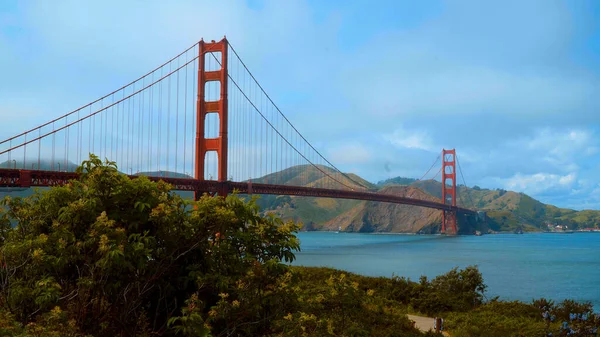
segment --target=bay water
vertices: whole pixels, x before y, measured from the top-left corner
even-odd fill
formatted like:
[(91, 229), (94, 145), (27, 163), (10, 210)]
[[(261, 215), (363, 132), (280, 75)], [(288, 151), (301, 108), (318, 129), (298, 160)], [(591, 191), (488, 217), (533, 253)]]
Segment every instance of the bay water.
[(527, 302), (542, 297), (556, 301), (567, 299), (592, 302), (596, 312), (600, 312), (600, 233), (583, 233), (563, 234), (545, 233), (466, 236), (341, 233), (327, 232), (302, 232), (298, 234), (301, 243), (301, 251), (297, 253), (294, 265), (330, 267), (369, 276), (403, 276), (415, 281), (422, 275), (432, 278), (447, 272), (454, 267), (463, 268), (470, 265), (477, 265), (488, 287), (486, 294), (487, 299), (497, 296), (505, 300), (519, 300)]

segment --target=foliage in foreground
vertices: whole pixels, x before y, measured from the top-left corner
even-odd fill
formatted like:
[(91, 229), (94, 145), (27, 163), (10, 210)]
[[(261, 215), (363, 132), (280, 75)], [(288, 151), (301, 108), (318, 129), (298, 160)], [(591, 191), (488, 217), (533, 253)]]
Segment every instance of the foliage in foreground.
[[(103, 163), (93, 156), (78, 169), (82, 178), (62, 187), (55, 187), (27, 198), (6, 199), (0, 214), (0, 336), (350, 336), (422, 336), (405, 316), (407, 312), (447, 317), (446, 326), (456, 336), (534, 336), (554, 330), (557, 337), (568, 332), (560, 329), (560, 321), (569, 317), (569, 329), (580, 333), (597, 322), (590, 305), (567, 302), (556, 305), (542, 300), (529, 305), (517, 302), (483, 301), (485, 286), (478, 268), (455, 269), (431, 280), (423, 277), (417, 283), (404, 278), (367, 277), (325, 268), (288, 267), (300, 245), (294, 234), (299, 226), (271, 216), (261, 217), (253, 199), (246, 203), (235, 196), (213, 198), (205, 196), (198, 201), (184, 201), (163, 182), (154, 183), (143, 177), (132, 180), (119, 173), (113, 163)], [(572, 313), (582, 314), (573, 322)], [(546, 311), (554, 320), (543, 318)]]
[[(221, 303), (227, 293), (243, 293), (245, 297), (237, 300), (247, 305), (239, 320), (248, 323), (246, 330), (261, 329), (285, 303), (281, 296), (255, 310), (272, 289), (286, 277), (287, 269), (281, 262), (291, 262), (300, 244), (293, 234), (299, 227), (292, 222), (284, 223), (273, 217), (260, 217), (254, 202), (245, 203), (236, 197), (220, 198), (203, 197), (197, 202), (183, 200), (164, 183), (154, 183), (143, 177), (132, 179), (118, 172), (114, 163), (103, 163), (93, 156), (78, 169), (81, 174), (80, 180), (36, 194), (26, 199), (6, 199), (0, 228), (0, 303), (6, 319), (12, 317), (29, 332), (40, 321), (64, 319), (54, 326), (64, 325), (72, 335), (92, 334), (99, 336), (164, 334), (179, 331), (195, 335), (213, 329), (227, 329), (228, 321), (209, 315), (211, 308)], [(11, 220), (17, 224), (12, 229)]]
[(556, 304), (545, 299), (534, 300), (531, 304), (517, 301), (510, 302), (500, 301), (494, 299), (469, 313), (449, 313), (447, 321), (447, 328), (457, 336), (473, 337), (478, 336), (502, 337), (507, 336), (563, 336), (582, 337), (597, 336), (600, 319), (597, 314), (593, 314), (593, 306), (589, 303), (580, 303), (570, 300), (566, 300)]
[[(445, 318), (444, 329), (454, 336), (464, 337), (553, 336), (591, 337), (597, 335), (600, 324), (600, 317), (593, 312), (593, 306), (589, 303), (579, 303), (568, 299), (556, 304), (545, 299), (534, 300), (530, 303), (515, 301), (501, 301), (496, 298), (486, 302), (482, 298), (485, 286), (477, 267), (468, 267), (462, 270), (454, 269), (429, 281), (422, 277), (417, 283), (403, 278), (367, 277), (325, 268), (294, 267), (293, 271), (299, 278), (298, 286), (302, 295), (313, 299), (328, 291), (331, 280), (343, 275), (343, 279), (368, 294), (370, 303), (380, 306), (384, 312), (394, 312), (400, 315), (407, 312)], [(349, 302), (342, 302), (335, 305), (330, 304), (326, 305), (336, 320), (344, 320), (343, 312), (353, 312), (353, 304)], [(366, 324), (370, 321), (377, 322), (362, 306), (362, 317), (357, 313), (354, 319), (358, 319), (361, 324)], [(311, 309), (314, 313), (320, 310)]]
[[(155, 183), (144, 177), (130, 179), (118, 171), (114, 163), (104, 162), (93, 156), (79, 168), (80, 179), (62, 187), (55, 187), (26, 198), (5, 199), (0, 214), (0, 336), (142, 336), (171, 335), (197, 336), (224, 335), (256, 336), (260, 335), (301, 336), (317, 333), (325, 335), (418, 335), (405, 316), (397, 312), (385, 312), (386, 308), (371, 303), (369, 295), (342, 276), (332, 277), (322, 295), (315, 298), (306, 297), (298, 287), (299, 277), (285, 264), (292, 261), (300, 245), (294, 234), (299, 228), (294, 222), (285, 223), (273, 216), (260, 216), (254, 200), (244, 202), (234, 195), (226, 198), (204, 196), (198, 201), (187, 201), (170, 191), (170, 187), (162, 182)], [(369, 308), (374, 325), (364, 324), (362, 308)]]

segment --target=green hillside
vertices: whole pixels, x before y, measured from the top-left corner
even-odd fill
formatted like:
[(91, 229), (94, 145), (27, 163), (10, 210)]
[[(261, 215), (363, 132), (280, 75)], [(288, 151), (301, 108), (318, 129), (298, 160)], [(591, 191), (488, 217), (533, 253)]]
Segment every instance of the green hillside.
[[(600, 226), (600, 211), (592, 210), (577, 211), (569, 209), (559, 208), (552, 205), (547, 205), (525, 194), (501, 189), (491, 190), (477, 187), (471, 188), (460, 185), (457, 189), (457, 204), (462, 207), (486, 211), (490, 219), (489, 224), (491, 229), (498, 231), (511, 231), (521, 227), (525, 230), (547, 230), (548, 224), (555, 225), (566, 225), (568, 229), (575, 230), (583, 228), (592, 228)], [(441, 182), (429, 180), (416, 182), (411, 185), (441, 199)]]
[(170, 171), (164, 171), (160, 170), (162, 171), (153, 171), (139, 172), (133, 175), (139, 176), (158, 177), (179, 178), (192, 178), (192, 177), (186, 174), (179, 173)]
[(321, 165), (298, 165), (259, 178), (251, 179), (252, 182), (257, 183), (313, 187), (333, 187), (342, 184), (359, 189), (367, 189), (376, 190), (377, 186), (354, 174), (343, 174), (329, 167)]
[[(303, 230), (322, 230), (325, 223), (357, 206), (362, 201), (341, 199), (305, 197), (289, 196), (260, 195), (257, 203), (265, 213), (269, 212), (274, 213), (285, 219), (291, 219), (304, 223)], [(339, 182), (357, 189), (368, 189), (375, 190), (376, 186), (356, 175), (352, 174), (343, 175), (329, 167), (323, 166), (302, 165), (289, 168), (251, 181), (258, 183), (273, 183), (298, 186), (319, 187), (335, 186)], [(337, 182), (323, 176), (323, 171), (331, 175)]]
[[(340, 199), (287, 196), (262, 195), (257, 202), (264, 213), (275, 213), (285, 219), (293, 219), (304, 224), (303, 230), (337, 230), (340, 226), (350, 231), (363, 231), (370, 229), (376, 231), (413, 232), (422, 229), (428, 232), (437, 228), (435, 224), (441, 222), (440, 211), (405, 205), (387, 205), (380, 207), (379, 203)], [(457, 186), (457, 204), (463, 207), (485, 211), (488, 217), (487, 228), (496, 231), (512, 231), (519, 229), (526, 231), (543, 231), (558, 225), (565, 226), (570, 230), (586, 228), (598, 228), (600, 224), (600, 211), (592, 210), (577, 211), (544, 204), (524, 194), (500, 189), (493, 190), (477, 187)], [(282, 171), (251, 180), (256, 183), (272, 183), (312, 187), (333, 187), (341, 183), (357, 190), (378, 191), (412, 197), (424, 198), (441, 201), (441, 183), (433, 180), (418, 181), (412, 178), (396, 177), (373, 184), (354, 174), (341, 174), (331, 168), (324, 166), (301, 165), (289, 168)], [(6, 196), (17, 197), (26, 197), (32, 193), (32, 189), (12, 188), (0, 188), (0, 199)], [(167, 171), (138, 172), (141, 175), (183, 178), (190, 178), (186, 175)], [(58, 162), (54, 165), (48, 161), (41, 161), (39, 165), (42, 170), (57, 170)], [(74, 172), (77, 164), (60, 162), (62, 167)], [(0, 167), (15, 166), (13, 160), (0, 163)], [(192, 198), (192, 192), (180, 192), (186, 198)], [(323, 171), (335, 178), (324, 178)], [(21, 162), (16, 161), (17, 168), (23, 167)], [(395, 224), (399, 221), (408, 222), (405, 224)]]
[(410, 185), (418, 181), (416, 180), (418, 179), (399, 177), (394, 177), (396, 178), (391, 178), (381, 181), (380, 180), (377, 184), (378, 187), (382, 187), (392, 185)]
[(43, 159), (38, 162), (38, 159), (32, 160), (27, 160), (23, 162), (22, 158), (8, 161), (0, 162), (0, 168), (11, 168), (33, 170), (43, 170), (62, 171), (73, 172), (79, 166), (71, 161), (58, 160), (52, 161)]
[[(366, 203), (357, 201), (285, 196), (262, 196), (259, 202), (266, 212), (274, 212), (285, 218), (292, 218), (305, 223), (304, 230), (335, 230), (339, 227), (346, 228), (350, 231), (364, 231), (366, 227), (379, 231), (390, 231), (394, 232), (415, 231), (414, 223), (440, 221), (439, 211), (428, 209), (423, 214), (423, 209), (418, 207), (406, 207), (401, 209), (398, 204), (379, 208), (376, 203)], [(570, 230), (600, 227), (600, 211), (592, 210), (577, 211), (544, 204), (526, 194), (500, 189), (491, 190), (478, 187), (469, 188), (461, 185), (457, 187), (457, 204), (462, 207), (485, 211), (488, 217), (487, 228), (493, 231), (514, 231), (518, 229), (525, 231), (547, 231), (549, 225), (553, 227), (557, 225), (565, 226)], [(411, 178), (396, 177), (373, 184), (369, 184), (359, 177), (353, 175), (354, 179), (374, 190), (387, 191), (396, 194), (417, 197), (421, 192), (441, 201), (441, 183), (433, 180), (418, 181)], [(305, 177), (320, 176), (315, 172), (303, 172), (305, 168), (295, 167), (281, 173), (289, 183), (297, 183), (300, 175)], [(399, 219), (411, 220), (410, 224), (390, 226)], [(400, 189), (389, 190), (394, 186), (401, 186), (413, 188), (412, 190)], [(306, 186), (315, 185), (315, 180), (309, 180)], [(269, 180), (264, 177), (255, 181)], [(414, 220), (416, 219), (427, 219), (427, 221)]]

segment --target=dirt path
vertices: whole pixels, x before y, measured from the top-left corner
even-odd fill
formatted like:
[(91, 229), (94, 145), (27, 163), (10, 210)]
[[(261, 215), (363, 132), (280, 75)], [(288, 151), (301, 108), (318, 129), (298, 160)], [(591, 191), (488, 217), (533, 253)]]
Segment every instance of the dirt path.
[[(415, 322), (415, 326), (420, 330), (424, 332), (426, 332), (430, 330), (434, 331), (434, 318), (428, 317), (418, 316), (409, 314), (407, 315), (409, 319)], [(442, 332), (444, 336), (449, 336), (446, 332)]]

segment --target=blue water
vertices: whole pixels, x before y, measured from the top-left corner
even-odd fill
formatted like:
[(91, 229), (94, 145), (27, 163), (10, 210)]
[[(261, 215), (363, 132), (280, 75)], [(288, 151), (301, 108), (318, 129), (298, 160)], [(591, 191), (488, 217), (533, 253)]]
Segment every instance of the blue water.
[(454, 267), (463, 268), (470, 265), (478, 265), (488, 287), (486, 297), (499, 296), (503, 299), (528, 301), (543, 297), (557, 301), (568, 299), (593, 302), (595, 311), (600, 311), (600, 233), (550, 234), (546, 233), (517, 235), (513, 234), (474, 236), (404, 235), (315, 232), (303, 232), (298, 234), (302, 251), (296, 254), (295, 265), (331, 267), (369, 276), (404, 276), (416, 281), (422, 275), (432, 278), (448, 271)]

